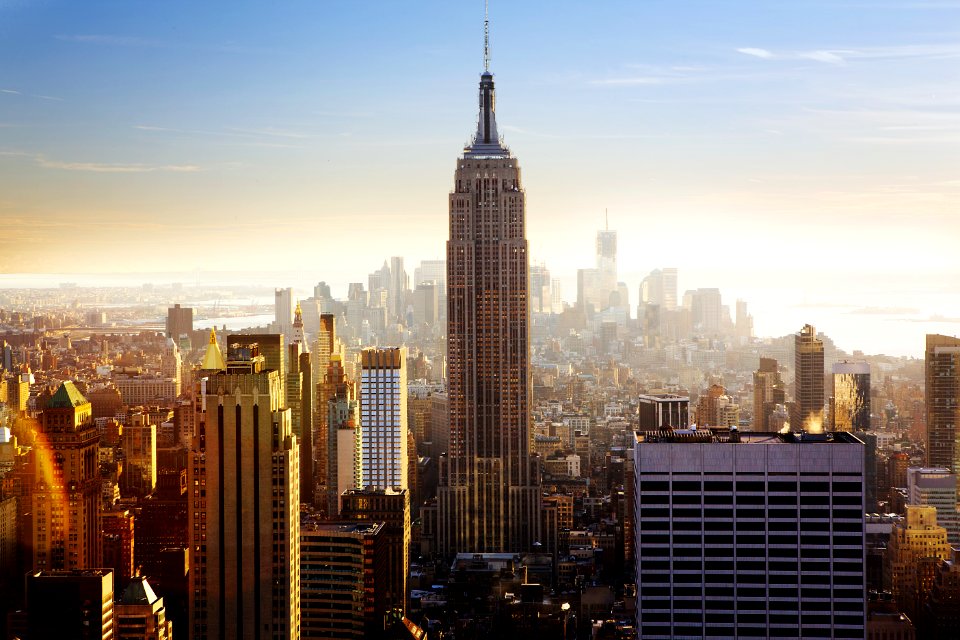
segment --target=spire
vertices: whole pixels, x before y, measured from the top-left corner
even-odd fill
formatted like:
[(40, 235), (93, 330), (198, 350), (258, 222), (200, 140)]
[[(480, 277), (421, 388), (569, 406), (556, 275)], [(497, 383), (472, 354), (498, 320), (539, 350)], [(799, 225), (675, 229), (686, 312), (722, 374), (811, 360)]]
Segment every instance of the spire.
[(211, 371), (221, 371), (227, 369), (220, 349), (217, 343), (215, 329), (211, 328), (209, 341), (199, 369)]
[(479, 111), (477, 131), (472, 141), (464, 150), (464, 157), (509, 157), (509, 151), (500, 141), (495, 118), (495, 93), (493, 75), (490, 70), (488, 1), (485, 5), (484, 36), (484, 70), (481, 74), (479, 96)]
[(489, 40), (489, 0), (485, 0), (485, 9), (484, 32), (484, 72), (489, 74), (490, 61)]
[(295, 327), (300, 326), (301, 328), (303, 323), (302, 320), (302, 312), (299, 299), (296, 305), (293, 326)]

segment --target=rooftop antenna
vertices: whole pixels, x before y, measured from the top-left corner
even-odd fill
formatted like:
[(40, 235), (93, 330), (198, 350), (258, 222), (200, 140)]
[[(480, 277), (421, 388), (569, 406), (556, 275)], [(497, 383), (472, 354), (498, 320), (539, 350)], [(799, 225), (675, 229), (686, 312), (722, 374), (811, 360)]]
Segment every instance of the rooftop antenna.
[(484, 32), (484, 69), (485, 73), (489, 73), (489, 64), (490, 60), (489, 45), (489, 0), (485, 0), (485, 9)]

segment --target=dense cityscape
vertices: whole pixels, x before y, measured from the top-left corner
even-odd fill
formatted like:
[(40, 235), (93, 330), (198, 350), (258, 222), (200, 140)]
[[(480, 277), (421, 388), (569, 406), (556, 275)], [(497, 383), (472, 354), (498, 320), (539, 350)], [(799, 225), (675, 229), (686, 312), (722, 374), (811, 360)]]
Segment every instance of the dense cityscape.
[[(445, 217), (436, 217), (448, 239), (432, 259), (413, 261), (403, 255), (363, 255), (372, 270), (343, 287), (324, 276), (324, 255), (318, 252), (312, 290), (289, 282), (169, 280), (110, 286), (73, 282), (0, 289), (0, 619), (4, 638), (200, 639), (311, 638), (631, 640), (637, 638), (955, 638), (960, 620), (960, 514), (956, 479), (960, 462), (960, 338), (916, 331), (916, 357), (845, 351), (831, 339), (831, 327), (802, 324), (786, 335), (757, 336), (750, 300), (731, 297), (718, 286), (683, 289), (683, 255), (628, 285), (620, 262), (641, 243), (601, 215), (594, 236), (580, 239), (594, 257), (592, 264), (546, 264), (528, 238), (522, 151), (514, 153), (498, 120), (488, 18), (483, 21), (483, 63), (471, 136), (454, 160)], [(557, 274), (576, 269), (575, 291)]]

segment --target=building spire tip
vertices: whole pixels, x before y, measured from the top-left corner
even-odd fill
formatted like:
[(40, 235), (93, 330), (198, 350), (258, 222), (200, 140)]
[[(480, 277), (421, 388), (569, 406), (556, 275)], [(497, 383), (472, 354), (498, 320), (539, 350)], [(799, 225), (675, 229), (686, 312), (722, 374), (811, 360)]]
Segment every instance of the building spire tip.
[(484, 38), (484, 72), (489, 73), (490, 62), (489, 39), (489, 0), (485, 0)]

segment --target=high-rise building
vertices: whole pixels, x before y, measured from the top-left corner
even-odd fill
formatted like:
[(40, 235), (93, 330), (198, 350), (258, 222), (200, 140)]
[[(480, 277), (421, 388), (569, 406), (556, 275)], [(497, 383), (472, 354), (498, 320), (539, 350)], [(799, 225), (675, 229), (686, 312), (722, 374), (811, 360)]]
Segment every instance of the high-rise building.
[(752, 431), (775, 431), (771, 422), (771, 415), (777, 405), (785, 405), (785, 389), (780, 375), (777, 361), (772, 358), (760, 357), (759, 369), (753, 374), (754, 395), (753, 402), (753, 418)]
[(657, 306), (667, 311), (674, 311), (677, 307), (677, 268), (665, 268), (654, 270), (643, 279), (640, 288), (640, 302)]
[(121, 494), (124, 498), (131, 497), (142, 498), (152, 493), (157, 483), (157, 428), (145, 413), (139, 412), (131, 414), (129, 424), (124, 426), (120, 438), (120, 443), (123, 453), (123, 470), (119, 480)]
[(345, 490), (356, 488), (359, 484), (360, 455), (358, 431), (360, 422), (359, 407), (356, 397), (356, 386), (347, 379), (339, 354), (334, 354), (330, 359), (322, 389), (326, 408), (327, 442), (324, 448), (327, 457), (325, 466), (326, 477), (321, 480), (321, 485), (325, 491), (325, 511), (330, 518), (336, 518), (340, 508), (339, 497)]
[(27, 609), (26, 636), (27, 640), (54, 638), (73, 638), (79, 640), (111, 640), (117, 636), (114, 603), (114, 576), (110, 570), (98, 569), (78, 570), (46, 570), (29, 573), (26, 578), (26, 601)]
[(294, 314), (293, 297), (292, 288), (277, 288), (275, 291), (275, 320), (273, 328), (274, 333), (278, 333), (288, 337), (292, 334)]
[(606, 299), (602, 303), (600, 311), (610, 306), (610, 295), (617, 290), (617, 232), (606, 227), (602, 230), (598, 230), (596, 236), (596, 266), (599, 276), (599, 285)]
[(125, 587), (128, 582), (135, 572), (135, 521), (133, 511), (120, 507), (115, 507), (103, 512), (101, 516), (102, 536), (102, 560), (100, 565), (105, 568), (110, 568), (114, 574), (114, 581), (117, 588)]
[(208, 371), (199, 400), (204, 412), (188, 470), (191, 530), (190, 591), (194, 600), (190, 609), (191, 636), (214, 638), (299, 638), (299, 535), (300, 513), (299, 484), (299, 445), (290, 425), (290, 410), (283, 407), (284, 397), (280, 371), (268, 369), (255, 341), (230, 345), (224, 371)]
[(179, 304), (175, 304), (174, 307), (168, 308), (165, 336), (172, 339), (178, 343), (181, 335), (190, 335), (193, 330), (193, 309), (188, 307), (183, 307)]
[[(720, 290), (716, 288), (700, 288), (696, 290), (687, 292), (689, 296), (691, 317), (694, 330), (704, 334), (715, 334), (719, 332), (722, 324), (722, 300)], [(685, 300), (689, 297), (685, 293)]]
[(288, 346), (288, 370), (286, 374), (286, 406), (291, 409), (291, 426), (300, 444), (301, 480), (301, 503), (313, 505), (314, 501), (315, 480), (314, 471), (313, 429), (314, 419), (313, 402), (315, 391), (312, 369), (313, 360), (309, 351), (303, 328), (302, 309), (298, 301), (295, 311), (291, 341)]
[(791, 434), (698, 430), (637, 433), (635, 447), (635, 548), (637, 591), (637, 626), (639, 638), (729, 637), (734, 629), (737, 637), (813, 638), (865, 638), (865, 616), (863, 444), (850, 434)]
[(314, 516), (305, 515), (301, 527), (301, 638), (375, 638), (383, 629), (384, 617), (387, 612), (387, 583), (389, 579), (389, 558), (385, 531), (386, 525), (382, 522), (326, 522)]
[(32, 497), (34, 568), (40, 571), (88, 569), (99, 566), (101, 556), (100, 541), (101, 482), (98, 453), (99, 433), (92, 421), (92, 407), (70, 381), (63, 383), (48, 401), (41, 416), (40, 432), (34, 445), (36, 474)]
[(360, 449), (360, 487), (374, 487), (381, 488), (394, 487), (407, 488), (407, 406), (406, 351), (401, 348), (365, 348), (361, 355), (359, 451)]
[(947, 529), (948, 541), (955, 547), (960, 547), (960, 516), (957, 509), (957, 476), (945, 468), (909, 467), (907, 471), (907, 504), (918, 506), (933, 506), (937, 512), (937, 523)]
[[(327, 381), (328, 371), (332, 356), (339, 353), (337, 345), (335, 316), (329, 312), (321, 314), (316, 348), (312, 352), (313, 361), (312, 366), (317, 378), (315, 387), (316, 399), (314, 406), (314, 431), (315, 435), (314, 446), (314, 485), (324, 496), (328, 489), (328, 445), (329, 441), (328, 422), (328, 403), (334, 387)], [(338, 499), (334, 493), (332, 504), (337, 504)], [(322, 501), (318, 508), (325, 510)]]
[(861, 432), (870, 430), (871, 403), (870, 388), (870, 368), (868, 363), (855, 363), (843, 362), (833, 364), (833, 393), (831, 403), (831, 428), (836, 431), (846, 431)]
[(803, 430), (812, 433), (817, 433), (823, 430), (824, 419), (824, 348), (823, 341), (817, 337), (816, 329), (807, 323), (795, 336), (795, 381), (794, 402), (791, 412), (791, 428), (795, 431)]
[(440, 485), (438, 493), (438, 548), (442, 554), (517, 551), (529, 549), (540, 537), (540, 495), (538, 463), (529, 456), (529, 372), (528, 245), (525, 236), (525, 202), (518, 161), (500, 139), (496, 125), (494, 78), (487, 65), (480, 78), (478, 127), (474, 137), (457, 162), (453, 189), (449, 196), (449, 239), (447, 243), (447, 344), (450, 441), (447, 456), (440, 461)]
[(960, 338), (928, 334), (926, 338), (925, 368), (926, 418), (926, 447), (927, 465), (933, 467), (944, 467), (955, 473), (960, 472)]
[(389, 312), (393, 318), (403, 321), (406, 309), (406, 295), (409, 288), (409, 281), (407, 273), (404, 268), (404, 260), (402, 256), (395, 256), (390, 258), (390, 281), (388, 289), (388, 296)]
[(340, 497), (340, 516), (343, 520), (370, 523), (381, 522), (385, 524), (383, 533), (387, 549), (387, 581), (383, 589), (386, 599), (386, 606), (391, 610), (403, 612), (405, 607), (409, 569), (409, 552), (411, 541), (410, 503), (408, 490), (404, 489), (357, 488), (345, 491)]

